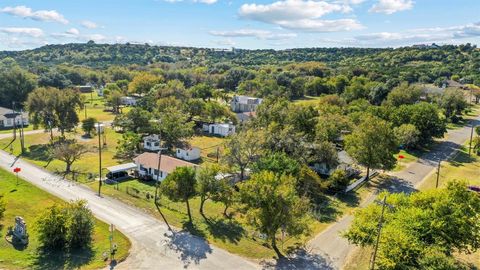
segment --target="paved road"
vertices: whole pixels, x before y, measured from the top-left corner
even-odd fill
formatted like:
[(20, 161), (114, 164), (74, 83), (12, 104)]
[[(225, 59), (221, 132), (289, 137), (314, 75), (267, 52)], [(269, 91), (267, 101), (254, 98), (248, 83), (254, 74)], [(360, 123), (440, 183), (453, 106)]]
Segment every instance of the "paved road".
[(14, 165), (23, 168), (19, 176), (50, 193), (55, 195), (65, 200), (86, 199), (95, 216), (108, 223), (112, 223), (130, 239), (132, 243), (131, 254), (124, 263), (119, 264), (116, 269), (227, 269), (257, 269), (259, 266), (245, 259), (210, 245), (204, 240), (184, 232), (180, 232), (173, 234), (168, 231), (165, 224), (135, 208), (108, 197), (100, 198), (90, 189), (81, 185), (77, 185), (65, 180), (0, 150), (0, 167), (11, 171)]
[[(440, 142), (429, 152), (425, 154), (417, 161), (411, 164), (401, 171), (390, 174), (396, 178), (393, 182), (385, 184), (384, 189), (393, 192), (413, 192), (420, 182), (436, 170), (439, 160), (445, 160), (458, 151), (462, 144), (469, 140), (471, 132), (471, 125), (460, 129), (449, 131), (445, 139)], [(348, 214), (332, 225), (309, 242), (308, 246), (311, 251), (328, 263), (323, 269), (341, 269), (346, 262), (348, 256), (353, 250), (355, 246), (348, 243), (345, 239), (340, 236), (342, 232), (348, 229), (354, 217)], [(374, 201), (376, 195), (373, 195), (359, 206), (362, 207), (367, 205)], [(471, 122), (476, 125), (480, 125), (480, 116)]]

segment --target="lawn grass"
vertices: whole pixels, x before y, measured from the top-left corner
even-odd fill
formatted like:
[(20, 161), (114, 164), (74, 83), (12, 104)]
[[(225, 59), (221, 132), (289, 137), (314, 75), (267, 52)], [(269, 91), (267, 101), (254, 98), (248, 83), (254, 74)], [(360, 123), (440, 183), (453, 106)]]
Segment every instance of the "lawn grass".
[(191, 146), (200, 148), (201, 152), (201, 160), (199, 160), (198, 164), (212, 163), (216, 163), (217, 159), (217, 148), (218, 150), (218, 155), (220, 159), (224, 150), (224, 144), (226, 139), (221, 137), (201, 135), (192, 137), (189, 141)]
[[(106, 110), (110, 108), (105, 107), (105, 99), (97, 94), (96, 91), (92, 93), (83, 93), (82, 95), (85, 101), (87, 117), (92, 117), (102, 122), (109, 121), (113, 121), (116, 115), (110, 111)], [(78, 113), (80, 120), (85, 120), (85, 110), (83, 109), (78, 111)], [(122, 107), (122, 113), (127, 113), (132, 107)]]
[[(0, 134), (4, 134), (13, 133), (13, 129), (0, 129)], [(30, 131), (34, 130), (33, 127), (33, 125), (29, 125), (24, 127), (24, 131)], [(17, 137), (18, 135), (18, 129), (17, 131)]]
[[(4, 194), (7, 204), (7, 209), (5, 213), (5, 217), (0, 221), (0, 269), (71, 269), (75, 268), (90, 269), (96, 269), (106, 267), (108, 262), (103, 260), (103, 253), (108, 252), (110, 245), (108, 237), (109, 233), (109, 226), (96, 219), (94, 233), (94, 241), (91, 251), (80, 251), (74, 252), (70, 258), (67, 258), (64, 253), (59, 252), (51, 255), (43, 255), (39, 253), (39, 245), (37, 233), (35, 230), (35, 221), (42, 211), (55, 203), (61, 203), (62, 201), (25, 181), (19, 179), (19, 184), (17, 187), (15, 176), (1, 169), (0, 170), (0, 194)], [(7, 228), (14, 225), (14, 218), (18, 215), (22, 216), (26, 222), (29, 235), (29, 245), (23, 250), (16, 249), (9, 244), (4, 238), (7, 232)], [(126, 258), (131, 244), (125, 236), (118, 231), (114, 233), (114, 238), (119, 248), (116, 257), (119, 261)]]
[(293, 101), (295, 104), (300, 105), (306, 106), (311, 105), (317, 105), (319, 101), (322, 97), (320, 96), (305, 96), (305, 97)]
[[(53, 172), (58, 173), (65, 171), (65, 163), (58, 160), (50, 160), (47, 152), (50, 136), (48, 133), (25, 135), (25, 142), (26, 152), (22, 157), (29, 162)], [(76, 172), (76, 180), (82, 182), (94, 180), (89, 178), (89, 173), (95, 173), (98, 177), (98, 136), (88, 139), (82, 138), (80, 134), (68, 133), (66, 138), (72, 138), (85, 145), (91, 150), (80, 158), (80, 160), (73, 164), (72, 170)], [(115, 132), (111, 129), (105, 129), (107, 146), (102, 146), (102, 168), (117, 165), (124, 161), (115, 157), (116, 151), (117, 141), (121, 138), (121, 134)], [(0, 140), (0, 149), (6, 151), (10, 152), (10, 146), (11, 138)], [(20, 141), (16, 140), (12, 145), (14, 155), (20, 155), (21, 151), (20, 145)]]

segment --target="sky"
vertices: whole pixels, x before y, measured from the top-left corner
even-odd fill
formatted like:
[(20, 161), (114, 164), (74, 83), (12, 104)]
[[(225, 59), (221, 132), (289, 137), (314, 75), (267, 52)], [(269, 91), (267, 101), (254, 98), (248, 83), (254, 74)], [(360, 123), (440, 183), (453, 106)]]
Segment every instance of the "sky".
[(77, 43), (92, 40), (98, 43), (148, 43), (152, 45), (164, 45), (227, 48), (232, 47), (250, 49), (276, 49), (314, 47), (397, 47), (418, 44), (461, 44), (465, 43), (480, 44), (480, 0), (209, 0), (26, 0), (22, 1), (0, 0), (0, 50), (20, 50), (34, 48), (49, 44)]

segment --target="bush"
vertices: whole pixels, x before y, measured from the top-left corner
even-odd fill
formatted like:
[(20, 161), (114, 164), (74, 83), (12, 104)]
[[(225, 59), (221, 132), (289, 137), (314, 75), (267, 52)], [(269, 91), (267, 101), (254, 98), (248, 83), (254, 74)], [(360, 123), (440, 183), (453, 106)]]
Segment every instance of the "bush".
[(85, 248), (89, 247), (92, 241), (92, 236), (94, 228), (94, 218), (92, 213), (90, 209), (88, 209), (86, 201), (80, 200), (81, 201), (72, 202), (68, 207), (68, 227), (67, 240), (70, 248)]
[(67, 244), (67, 214), (64, 207), (58, 205), (54, 205), (50, 207), (43, 212), (37, 221), (36, 229), (38, 233), (39, 242), (41, 243), (42, 247), (47, 249), (54, 250), (60, 250), (65, 248)]
[(3, 217), (4, 216), (4, 212), (6, 211), (6, 203), (3, 197), (4, 196), (0, 196), (0, 221)]
[(333, 192), (339, 192), (344, 191), (350, 182), (350, 180), (347, 176), (345, 171), (343, 170), (335, 170), (332, 174), (328, 179), (328, 189)]
[(94, 218), (91, 212), (86, 205), (86, 201), (80, 200), (64, 205), (60, 205), (56, 204), (48, 208), (42, 213), (37, 221), (36, 229), (38, 233), (39, 241), (43, 248), (50, 250), (61, 250), (67, 248), (88, 248), (92, 241), (92, 236), (94, 228)]

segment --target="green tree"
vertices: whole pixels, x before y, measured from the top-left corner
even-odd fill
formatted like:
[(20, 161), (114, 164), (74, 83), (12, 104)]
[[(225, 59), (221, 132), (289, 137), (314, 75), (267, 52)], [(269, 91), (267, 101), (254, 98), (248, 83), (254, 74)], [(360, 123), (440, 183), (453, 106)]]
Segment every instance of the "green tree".
[(297, 176), (300, 170), (300, 165), (297, 161), (292, 159), (284, 153), (275, 152), (275, 153), (268, 154), (261, 158), (256, 162), (252, 166), (252, 171), (255, 173), (263, 171), (270, 171), (280, 175), (283, 174)]
[(308, 232), (308, 200), (298, 197), (295, 187), (296, 181), (292, 176), (282, 175), (277, 175), (272, 172), (265, 171), (252, 175), (251, 179), (240, 184), (240, 197), (242, 210), (246, 215), (248, 223), (261, 233), (265, 234), (275, 252), (279, 258), (284, 257), (278, 248), (276, 242), (276, 236), (282, 229), (291, 236), (298, 236)]
[(3, 195), (1, 195), (0, 198), (0, 221), (4, 216), (4, 214), (6, 210), (6, 202)]
[(328, 185), (328, 189), (334, 192), (344, 192), (350, 182), (350, 180), (347, 176), (345, 171), (341, 169), (337, 169), (330, 175), (327, 181)]
[(35, 228), (38, 234), (38, 239), (43, 248), (51, 250), (59, 250), (65, 248), (67, 244), (67, 233), (68, 229), (67, 224), (68, 216), (65, 210), (62, 206), (56, 204), (46, 209), (41, 215), (36, 222), (36, 226)]
[(404, 124), (399, 127), (394, 128), (394, 132), (398, 142), (406, 148), (412, 148), (416, 147), (419, 142), (420, 138), (420, 132), (414, 125), (410, 124)]
[(213, 88), (209, 85), (205, 83), (201, 83), (194, 86), (189, 90), (192, 96), (192, 97), (197, 98), (203, 99), (204, 101), (208, 100), (213, 97)]
[(117, 150), (117, 154), (118, 156), (128, 158), (134, 156), (136, 152), (140, 152), (140, 144), (142, 141), (142, 139), (140, 135), (136, 133), (129, 131), (126, 132), (122, 134), (122, 138), (118, 141)]
[[(454, 260), (453, 253), (469, 253), (474, 252), (480, 248), (480, 215), (480, 196), (468, 190), (466, 183), (454, 181), (448, 183), (446, 188), (415, 193), (408, 195), (403, 193), (399, 194), (385, 194), (387, 203), (392, 207), (386, 207), (384, 216), (380, 241), (378, 246), (377, 265), (378, 269), (460, 269)], [(378, 224), (382, 210), (380, 205), (372, 204), (367, 207), (356, 212), (352, 225), (344, 235), (351, 243), (362, 246), (373, 246), (378, 233)]]
[(422, 93), (422, 91), (419, 87), (410, 85), (407, 84), (409, 83), (402, 83), (401, 85), (396, 87), (389, 93), (387, 97), (386, 104), (396, 107), (397, 107), (404, 104), (413, 104), (418, 101), (419, 101)]
[(371, 168), (376, 169), (392, 169), (396, 162), (396, 160), (393, 155), (397, 149), (397, 145), (391, 124), (375, 116), (367, 115), (356, 129), (349, 135), (345, 136), (345, 147), (347, 152), (360, 164), (367, 168), (367, 172), (366, 177), (369, 178)]
[(139, 94), (143, 94), (147, 93), (157, 84), (161, 83), (163, 80), (163, 78), (154, 75), (146, 72), (142, 72), (138, 74), (137, 74), (130, 83), (128, 87), (130, 92)]
[(169, 174), (166, 178), (161, 184), (161, 192), (170, 200), (175, 202), (182, 201), (186, 203), (188, 217), (190, 223), (192, 223), (192, 219), (189, 201), (189, 199), (193, 198), (196, 194), (195, 188), (196, 184), (195, 169), (188, 167), (177, 167), (173, 172)]
[(12, 67), (4, 70), (0, 70), (0, 106), (9, 108), (12, 106), (12, 102), (16, 102), (18, 106), (22, 106), (26, 100), (28, 96), (28, 94), (34, 90), (36, 86), (36, 83), (34, 75), (29, 73), (15, 65)]
[(228, 179), (229, 178), (224, 178), (226, 179), (216, 180), (218, 181), (216, 189), (217, 192), (212, 194), (211, 200), (215, 202), (219, 202), (223, 204), (224, 206), (223, 216), (228, 217), (227, 211), (229, 207), (231, 207), (235, 202), (236, 197), (235, 196), (235, 191)]
[(50, 128), (57, 127), (60, 131), (63, 138), (65, 135), (65, 131), (74, 129), (79, 122), (77, 111), (83, 107), (83, 102), (82, 98), (78, 92), (71, 89), (60, 90), (56, 88), (38, 88), (29, 94), (26, 104), (32, 123), (36, 126), (41, 125), (46, 128)]
[(159, 127), (166, 147), (170, 148), (175, 147), (179, 147), (185, 144), (187, 140), (193, 136), (193, 131), (194, 123), (188, 119), (188, 115), (186, 115), (181, 111), (175, 108), (171, 107), (161, 114), (160, 119)]
[(465, 96), (462, 90), (456, 89), (446, 89), (442, 94), (438, 102), (439, 106), (444, 112), (447, 119), (452, 119), (456, 115), (460, 115), (464, 109), (468, 106)]
[(219, 166), (212, 165), (206, 166), (199, 170), (199, 171), (196, 175), (196, 192), (200, 197), (200, 206), (199, 210), (201, 215), (206, 219), (204, 212), (204, 205), (207, 200), (210, 199), (221, 191), (220, 188), (220, 181), (215, 178), (220, 170), (218, 167)]
[(240, 178), (242, 181), (245, 177), (245, 171), (248, 166), (257, 159), (260, 154), (262, 146), (262, 136), (259, 136), (258, 131), (254, 130), (246, 130), (246, 131), (235, 134), (225, 143), (226, 147), (224, 155), (224, 159), (227, 164), (232, 167), (237, 167), (240, 171)]
[(97, 123), (97, 121), (95, 118), (91, 117), (87, 118), (82, 121), (82, 129), (88, 137), (91, 137), (92, 132), (95, 132), (95, 123)]
[(70, 248), (78, 248), (82, 249), (89, 248), (93, 239), (93, 235), (95, 222), (94, 221), (94, 217), (91, 211), (87, 206), (87, 201), (82, 200), (70, 202), (67, 208), (68, 217), (67, 224), (68, 231), (66, 235), (67, 240)]

